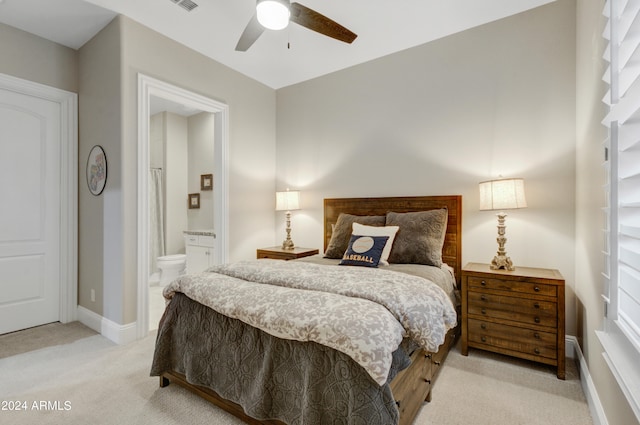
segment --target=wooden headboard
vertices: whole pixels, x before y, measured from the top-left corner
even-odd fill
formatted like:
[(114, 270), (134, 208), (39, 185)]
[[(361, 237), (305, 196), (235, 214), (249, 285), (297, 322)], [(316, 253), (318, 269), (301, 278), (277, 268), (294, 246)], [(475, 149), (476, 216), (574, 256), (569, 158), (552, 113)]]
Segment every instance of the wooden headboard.
[(390, 197), (368, 198), (337, 198), (324, 200), (324, 250), (326, 250), (331, 237), (332, 227), (336, 222), (340, 212), (355, 215), (384, 215), (388, 212), (395, 212), (399, 213), (432, 210), (447, 207), (448, 211), (448, 222), (442, 256), (444, 262), (454, 268), (457, 282), (460, 288), (461, 264), (462, 260), (461, 253), (461, 242), (462, 228), (461, 224), (462, 214), (462, 198), (459, 194), (449, 196)]

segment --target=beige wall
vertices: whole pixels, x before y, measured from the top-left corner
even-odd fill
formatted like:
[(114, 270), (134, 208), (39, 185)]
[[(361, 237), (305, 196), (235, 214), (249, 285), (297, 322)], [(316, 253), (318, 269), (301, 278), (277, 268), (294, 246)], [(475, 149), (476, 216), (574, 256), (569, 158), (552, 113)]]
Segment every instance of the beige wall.
[(81, 154), (93, 145), (82, 134), (95, 135), (104, 141), (109, 161), (109, 176), (104, 196), (81, 203), (80, 215), (85, 217), (80, 226), (80, 232), (93, 234), (80, 240), (81, 275), (79, 281), (80, 293), (85, 294), (94, 286), (101, 299), (94, 303), (81, 296), (80, 304), (118, 324), (128, 324), (137, 320), (137, 81), (139, 72), (225, 103), (229, 106), (229, 260), (255, 257), (255, 248), (273, 244), (275, 152), (275, 91), (189, 49), (121, 15), (81, 50), (81, 89), (87, 98), (95, 103), (81, 113)]
[(184, 254), (185, 250), (183, 232), (188, 226), (188, 218), (186, 204), (188, 189), (188, 156), (189, 134), (187, 117), (169, 112), (164, 112), (164, 146), (165, 154), (164, 158), (165, 218), (164, 226), (165, 232), (165, 255)]
[(188, 212), (188, 230), (204, 230), (213, 228), (213, 220), (214, 208), (213, 191), (201, 191), (201, 187), (200, 176), (204, 174), (213, 174), (215, 179), (216, 171), (213, 167), (214, 149), (213, 143), (215, 131), (215, 118), (214, 114), (204, 112), (189, 117), (188, 123), (189, 139), (188, 167), (189, 181), (189, 193), (200, 193), (200, 209), (190, 209)]
[[(123, 323), (117, 319), (123, 316), (123, 276), (122, 222), (123, 218), (120, 191), (122, 184), (122, 152), (121, 141), (122, 113), (121, 108), (122, 98), (121, 87), (122, 81), (120, 48), (121, 26), (119, 20), (115, 20), (79, 50), (79, 169), (81, 182), (87, 156), (94, 145), (102, 145), (107, 159), (107, 179), (103, 193), (99, 196), (93, 196), (85, 184), (79, 184), (79, 228), (78, 283), (79, 305), (117, 323)], [(95, 291), (95, 303), (90, 298), (91, 290)]]
[[(489, 262), (496, 252), (496, 219), (493, 212), (479, 210), (478, 182), (502, 176), (524, 178), (529, 208), (510, 211), (507, 220), (507, 251), (516, 265), (558, 268), (567, 280), (567, 334), (575, 335), (574, 223), (575, 159), (575, 6), (573, 1), (563, 0), (323, 77), (278, 90), (277, 117), (277, 189), (289, 187), (302, 190), (302, 209), (292, 216), (293, 238), (298, 245), (322, 248), (322, 199), (326, 197), (449, 194), (463, 194), (463, 261)], [(277, 215), (277, 235), (283, 235), (284, 217)]]
[(577, 0), (577, 74), (576, 131), (577, 135), (576, 152), (576, 280), (577, 336), (605, 413), (609, 425), (629, 425), (638, 423), (602, 356), (603, 350), (594, 332), (603, 328), (602, 272), (603, 226), (603, 216), (601, 209), (604, 205), (602, 186), (605, 181), (602, 166), (604, 155), (602, 143), (607, 136), (606, 128), (600, 124), (606, 113), (606, 108), (602, 101), (607, 89), (602, 80), (606, 67), (602, 58), (606, 45), (601, 36), (605, 26), (605, 20), (602, 15), (603, 3), (586, 0)]
[(15, 28), (0, 23), (0, 72), (9, 75), (76, 93), (78, 92), (78, 60), (76, 51)]

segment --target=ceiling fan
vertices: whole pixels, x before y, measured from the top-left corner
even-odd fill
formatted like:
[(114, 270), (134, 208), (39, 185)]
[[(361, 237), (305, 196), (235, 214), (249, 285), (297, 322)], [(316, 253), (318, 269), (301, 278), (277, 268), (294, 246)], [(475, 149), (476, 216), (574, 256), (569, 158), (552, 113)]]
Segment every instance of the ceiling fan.
[(319, 13), (296, 2), (290, 2), (290, 0), (257, 0), (256, 11), (245, 28), (236, 46), (235, 51), (247, 51), (266, 29), (284, 29), (290, 21), (298, 24), (311, 30), (349, 44), (354, 41), (357, 35), (336, 22)]

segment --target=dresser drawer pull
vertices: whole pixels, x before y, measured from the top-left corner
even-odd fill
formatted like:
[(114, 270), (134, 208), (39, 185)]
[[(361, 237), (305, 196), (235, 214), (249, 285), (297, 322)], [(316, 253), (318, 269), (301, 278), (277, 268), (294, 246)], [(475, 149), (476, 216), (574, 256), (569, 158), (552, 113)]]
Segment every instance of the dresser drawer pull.
[(431, 383), (431, 380), (427, 379), (424, 379), (424, 383), (425, 382), (429, 384)]
[(441, 365), (441, 362), (439, 361), (434, 361), (434, 365), (439, 366)]
[(486, 330), (487, 328), (486, 324), (482, 323), (481, 325), (481, 329)]
[(486, 337), (484, 336), (482, 336), (481, 339), (482, 342), (486, 342)]
[(534, 353), (538, 355), (540, 354), (540, 350), (537, 348), (535, 348), (534, 351)]
[(539, 333), (535, 332), (537, 333), (534, 333), (534, 337), (535, 339), (539, 339), (541, 338)]
[(481, 286), (486, 286), (486, 284), (485, 280), (482, 280), (481, 282)]
[(536, 286), (535, 288), (534, 286), (534, 291), (536, 292), (540, 292), (540, 288)]
[(487, 301), (487, 297), (485, 295), (481, 295), (481, 300), (483, 301)]
[(535, 317), (534, 320), (535, 323), (540, 323), (540, 319), (539, 317)]
[(432, 358), (432, 354), (425, 354), (425, 358), (430, 359)]
[(535, 303), (534, 304), (534, 308), (538, 309), (540, 308), (540, 304), (537, 302)]
[(484, 309), (481, 309), (481, 313), (484, 314), (486, 314), (486, 309), (482, 308)]

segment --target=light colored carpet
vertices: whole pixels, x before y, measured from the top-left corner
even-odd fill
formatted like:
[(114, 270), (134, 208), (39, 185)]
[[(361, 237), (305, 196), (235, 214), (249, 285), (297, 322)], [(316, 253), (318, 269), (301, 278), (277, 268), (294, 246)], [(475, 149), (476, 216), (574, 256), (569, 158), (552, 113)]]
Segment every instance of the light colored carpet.
[(469, 357), (461, 356), (459, 345), (448, 356), (434, 389), (432, 402), (425, 404), (416, 418), (415, 424), (426, 425), (469, 425), (508, 425), (592, 425), (593, 423), (581, 384), (578, 370), (572, 359), (566, 358), (566, 380), (557, 380), (555, 367), (537, 364), (527, 361), (473, 349), (469, 349)]
[(57, 322), (28, 329), (24, 331), (16, 332), (0, 335), (0, 359), (35, 350), (51, 346), (66, 344), (89, 336), (96, 335), (96, 333), (79, 322), (74, 322), (64, 325)]
[[(25, 402), (27, 411), (0, 410), (0, 423), (23, 424), (137, 424), (170, 425), (176, 424), (241, 425), (240, 421), (175, 384), (162, 389), (158, 387), (158, 379), (149, 377), (149, 371), (155, 337), (151, 335), (143, 340), (124, 346), (115, 345), (103, 337), (94, 333), (68, 342), (0, 359), (0, 403)], [(416, 425), (478, 425), (487, 424), (496, 425), (539, 424), (588, 425), (592, 423), (575, 366), (569, 361), (566, 381), (556, 380), (553, 369), (474, 350), (465, 358), (456, 349), (449, 355), (434, 390), (432, 402), (424, 405), (416, 420)], [(17, 344), (17, 333), (0, 340), (0, 344)], [(47, 332), (53, 335), (71, 325), (59, 325), (48, 328)], [(28, 339), (27, 330), (19, 337)], [(77, 331), (92, 333), (85, 328)], [(16, 352), (25, 351), (14, 346)]]

